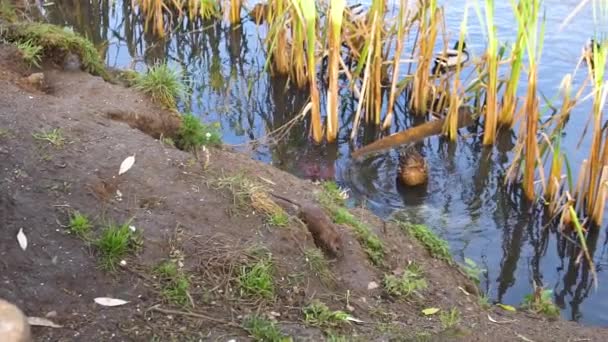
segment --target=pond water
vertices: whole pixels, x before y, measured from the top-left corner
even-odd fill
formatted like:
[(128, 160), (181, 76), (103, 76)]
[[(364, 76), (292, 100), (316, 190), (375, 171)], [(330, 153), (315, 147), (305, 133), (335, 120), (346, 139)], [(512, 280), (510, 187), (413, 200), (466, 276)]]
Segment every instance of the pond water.
[[(237, 145), (257, 159), (269, 163), (303, 178), (330, 179), (350, 189), (353, 204), (364, 204), (381, 217), (387, 217), (396, 210), (414, 222), (426, 224), (448, 241), (457, 261), (469, 258), (488, 271), (481, 279), (481, 287), (494, 302), (518, 305), (525, 295), (532, 292), (534, 280), (553, 290), (553, 299), (560, 307), (564, 318), (587, 324), (608, 326), (608, 301), (600, 300), (608, 295), (608, 275), (603, 269), (607, 263), (605, 227), (588, 242), (592, 250), (599, 277), (599, 288), (594, 290), (588, 269), (575, 266), (574, 247), (547, 227), (542, 211), (522, 204), (517, 193), (507, 191), (503, 183), (514, 142), (512, 133), (502, 134), (495, 150), (482, 149), (480, 137), (472, 134), (452, 145), (436, 137), (424, 141), (424, 150), (430, 169), (430, 182), (424, 189), (403, 190), (396, 183), (397, 160), (395, 151), (356, 162), (349, 158), (352, 148), (349, 144), (350, 124), (343, 124), (337, 145), (315, 146), (309, 142), (307, 122), (299, 122), (279, 145), (269, 145), (260, 139), (292, 119), (307, 102), (307, 92), (285, 87), (285, 80), (271, 76), (264, 71), (265, 57), (259, 33), (264, 30), (248, 21), (235, 30), (219, 22), (197, 22), (175, 27), (172, 34), (162, 40), (144, 33), (141, 16), (133, 11), (130, 0), (104, 1), (78, 1), (56, 0), (44, 8), (50, 22), (71, 27), (98, 44), (107, 39), (109, 43), (105, 56), (108, 66), (145, 70), (145, 66), (165, 59), (181, 69), (190, 81), (191, 91), (183, 107), (199, 116), (205, 122), (220, 121), (225, 143)], [(574, 70), (583, 44), (594, 32), (591, 7), (585, 8), (562, 32), (557, 28), (578, 4), (578, 0), (546, 0), (546, 37), (539, 74), (539, 89), (550, 98), (556, 94), (562, 77)], [(579, 149), (575, 149), (590, 111), (590, 103), (584, 103), (575, 110), (563, 138), (570, 161), (576, 168), (587, 155), (588, 141), (584, 140)], [(509, 1), (496, 1), (497, 27), (501, 41), (513, 40), (516, 28)], [(465, 0), (445, 1), (447, 27), (453, 42), (464, 13)], [(470, 9), (467, 43), (473, 53), (482, 53), (485, 40), (475, 12)], [(405, 101), (402, 96), (396, 107), (397, 121), (391, 131), (399, 131), (412, 125), (405, 115)], [(342, 122), (349, 122), (357, 102), (345, 93), (341, 103)], [(371, 141), (376, 133), (367, 131), (359, 135), (359, 144)], [(578, 71), (575, 80), (580, 83), (585, 76), (585, 69)]]

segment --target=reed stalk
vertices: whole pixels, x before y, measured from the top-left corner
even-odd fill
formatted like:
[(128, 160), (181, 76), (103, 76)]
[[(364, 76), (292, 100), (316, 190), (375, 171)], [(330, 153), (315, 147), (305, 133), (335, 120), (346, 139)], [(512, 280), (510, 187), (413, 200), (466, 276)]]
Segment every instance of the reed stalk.
[[(306, 0), (290, 0), (296, 2), (292, 7), (296, 14), (292, 18), (292, 23), (294, 30), (294, 43), (292, 46), (292, 58), (296, 64), (295, 65), (296, 80), (301, 77), (302, 73), (307, 74), (309, 83), (312, 107), (311, 112), (311, 135), (315, 143), (321, 143), (323, 139), (323, 130), (320, 111), (320, 98), (316, 80), (316, 63), (315, 59), (316, 33), (316, 22), (317, 14), (315, 2)], [(299, 65), (299, 59), (306, 55), (306, 65)], [(302, 51), (305, 42), (306, 46), (306, 52)], [(298, 82), (305, 82), (306, 78), (304, 81), (300, 80)]]
[(586, 196), (587, 212), (591, 217), (592, 221), (597, 225), (601, 224), (603, 210), (605, 202), (605, 194), (603, 180), (605, 178), (604, 173), (605, 168), (608, 164), (608, 137), (602, 138), (603, 133), (602, 126), (602, 115), (608, 91), (608, 82), (604, 81), (605, 70), (608, 53), (608, 41), (605, 40), (600, 43), (600, 46), (593, 46), (593, 60), (590, 67), (592, 72), (593, 96), (593, 104), (592, 108), (593, 122), (593, 131), (589, 161), (589, 174), (588, 178), (589, 182)]
[(537, 77), (538, 63), (540, 62), (544, 35), (544, 18), (540, 22), (540, 0), (531, 0), (529, 1), (522, 1), (519, 6), (520, 10), (515, 12), (516, 17), (519, 23), (523, 23), (524, 29), (524, 42), (527, 49), (528, 57), (528, 86), (523, 108), (525, 117), (524, 123), (521, 127), (520, 134), (525, 135), (524, 150), (524, 156), (523, 185), (524, 194), (528, 200), (535, 200), (534, 178), (537, 164), (538, 146), (537, 135), (538, 131), (539, 103), (537, 92)]
[(430, 81), (430, 65), (433, 58), (434, 50), (439, 24), (441, 21), (441, 14), (437, 6), (437, 0), (429, 0), (426, 4), (421, 6), (419, 16), (419, 35), (420, 33), (418, 52), (418, 58), (417, 65), (412, 85), (410, 106), (414, 114), (419, 115), (425, 115), (428, 111), (429, 96), (431, 91), (432, 85)]
[[(502, 105), (498, 119), (498, 125), (509, 129), (513, 126), (517, 103), (517, 90), (522, 67), (525, 48), (524, 43), (525, 22), (518, 21), (518, 29), (516, 39), (511, 51), (510, 60), (510, 72), (505, 92), (504, 92), (502, 100)], [(514, 12), (519, 12), (519, 5), (513, 0), (511, 0), (512, 7)], [(519, 1), (520, 4), (522, 0)]]
[(345, 0), (331, 0), (329, 10), (329, 39), (328, 50), (329, 48), (328, 65), (329, 81), (327, 99), (327, 123), (326, 138), (328, 142), (333, 142), (337, 139), (338, 125), (338, 109), (339, 103), (338, 99), (339, 93), (338, 85), (339, 63), (342, 43), (341, 38), (342, 20), (344, 16)]
[(385, 117), (382, 127), (383, 130), (387, 130), (392, 124), (394, 112), (394, 107), (397, 91), (397, 86), (399, 75), (400, 63), (403, 46), (403, 42), (407, 31), (406, 25), (409, 11), (406, 0), (401, 0), (397, 22), (397, 28), (396, 45), (392, 63), (392, 77), (386, 116)]
[(456, 70), (453, 85), (450, 93), (448, 110), (445, 124), (443, 128), (443, 131), (450, 141), (455, 141), (457, 137), (459, 114), (460, 108), (462, 105), (460, 73), (461, 73), (461, 61), (463, 46), (463, 44), (467, 30), (468, 11), (468, 7), (465, 7), (464, 16), (460, 26), (459, 43), (457, 48), (458, 54), (456, 66)]
[[(384, 25), (375, 25), (374, 30), (372, 30), (370, 38), (373, 45), (373, 51), (370, 70), (371, 74), (369, 78), (369, 89), (367, 101), (368, 104), (366, 112), (367, 122), (376, 125), (380, 125), (380, 120), (382, 101), (382, 80), (383, 58), (382, 53), (383, 33)], [(370, 14), (374, 16), (383, 23), (384, 15), (384, 0), (372, 0), (372, 4)]]
[(498, 103), (497, 99), (498, 85), (498, 40), (496, 30), (494, 23), (494, 0), (485, 0), (485, 15), (482, 17), (479, 6), (476, 7), (478, 18), (485, 23), (485, 29), (487, 34), (488, 44), (486, 55), (486, 72), (488, 76), (488, 80), (486, 86), (486, 101), (483, 142), (484, 145), (493, 145), (496, 138), (496, 134), (498, 118)]

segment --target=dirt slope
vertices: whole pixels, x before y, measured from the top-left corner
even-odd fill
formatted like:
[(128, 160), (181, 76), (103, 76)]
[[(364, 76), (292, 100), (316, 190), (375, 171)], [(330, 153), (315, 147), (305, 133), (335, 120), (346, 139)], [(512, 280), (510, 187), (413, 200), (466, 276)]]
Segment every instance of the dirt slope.
[[(351, 228), (339, 227), (345, 241), (344, 256), (328, 264), (332, 277), (325, 278), (311, 268), (303, 252), (315, 248), (307, 231), (293, 219), (287, 228), (270, 226), (263, 215), (249, 207), (236, 206), (232, 192), (218, 187), (229, 176), (240, 175), (264, 185), (265, 189), (300, 199), (314, 199), (318, 187), (227, 149), (211, 149), (207, 169), (190, 154), (165, 145), (135, 127), (157, 136), (175, 131), (179, 122), (173, 114), (162, 111), (135, 91), (107, 83), (86, 73), (44, 69), (46, 87), (33, 86), (22, 79), (31, 72), (21, 65), (19, 56), (12, 47), (0, 44), (0, 230), (0, 296), (20, 306), (29, 316), (47, 316), (64, 328), (32, 328), (37, 341), (149, 341), (248, 340), (251, 334), (242, 328), (244, 320), (253, 313), (275, 319), (280, 330), (298, 340), (321, 340), (327, 337), (366, 341), (376, 340), (559, 341), (601, 341), (606, 331), (521, 313), (508, 313), (496, 308), (482, 310), (475, 295), (467, 295), (458, 287), (471, 289), (469, 280), (446, 262), (432, 258), (420, 244), (394, 224), (385, 224), (360, 208), (354, 212), (380, 237), (387, 249), (382, 267), (372, 266)], [(109, 222), (123, 223), (129, 220), (143, 236), (140, 250), (125, 259), (126, 264), (112, 273), (100, 267), (99, 251), (94, 246), (69, 233), (66, 226), (73, 209), (92, 217), (94, 236)], [(247, 261), (257, 260), (251, 246), (263, 247), (271, 253), (275, 295), (267, 299), (243, 295), (235, 276)], [(420, 266), (429, 288), (408, 300), (398, 300), (382, 291), (383, 275), (401, 271), (412, 261)], [(168, 299), (167, 292), (153, 267), (166, 259), (178, 260), (189, 280), (186, 305), (177, 305)], [(365, 323), (316, 328), (305, 322), (302, 309), (314, 299), (320, 299), (333, 310), (344, 310)], [(436, 307), (446, 311), (456, 308), (461, 318), (448, 330), (438, 314), (427, 318), (421, 315), (422, 308)], [(109, 308), (96, 305), (92, 299), (105, 296), (129, 300), (127, 305)], [(41, 139), (39, 133), (60, 129), (64, 142), (57, 146)], [(121, 161), (135, 154), (136, 164), (124, 175), (116, 176)], [(26, 251), (20, 249), (15, 235), (22, 228), (29, 242)], [(488, 315), (504, 324), (490, 323)]]

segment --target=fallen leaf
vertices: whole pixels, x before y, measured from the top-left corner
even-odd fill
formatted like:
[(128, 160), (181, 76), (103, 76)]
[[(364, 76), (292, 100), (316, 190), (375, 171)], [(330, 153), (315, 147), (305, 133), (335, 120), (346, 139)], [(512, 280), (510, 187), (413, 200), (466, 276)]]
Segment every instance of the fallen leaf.
[(357, 323), (361, 323), (361, 324), (365, 322), (363, 321), (358, 319), (351, 316), (347, 316), (346, 319), (346, 320), (351, 321)]
[(490, 314), (487, 314), (488, 319), (493, 323), (499, 324), (503, 324), (512, 323), (516, 321), (517, 320), (510, 320), (498, 321), (491, 317)]
[(534, 342), (534, 341), (518, 333), (516, 333), (517, 338), (518, 337), (522, 340), (528, 342)]
[(469, 297), (470, 293), (460, 286), (458, 286), (458, 289), (463, 292), (467, 297), (468, 295)]
[(37, 317), (27, 317), (28, 324), (32, 326), (41, 326), (53, 328), (62, 328), (63, 326), (56, 324), (50, 320), (45, 318)]
[(422, 310), (422, 313), (427, 316), (435, 314), (441, 310), (438, 308), (427, 308)]
[(124, 159), (120, 166), (120, 167), (118, 175), (120, 175), (126, 172), (134, 165), (135, 159), (135, 155), (131, 156), (130, 156)]
[(498, 303), (497, 306), (507, 311), (514, 312), (518, 311), (512, 306), (504, 304)]
[(23, 231), (23, 228), (20, 228), (18, 233), (17, 235), (17, 239), (20, 246), (23, 251), (25, 251), (27, 247), (28, 243), (27, 238)]
[(128, 301), (113, 298), (105, 297), (98, 297), (93, 300), (98, 304), (104, 306), (118, 306), (123, 305), (128, 303)]

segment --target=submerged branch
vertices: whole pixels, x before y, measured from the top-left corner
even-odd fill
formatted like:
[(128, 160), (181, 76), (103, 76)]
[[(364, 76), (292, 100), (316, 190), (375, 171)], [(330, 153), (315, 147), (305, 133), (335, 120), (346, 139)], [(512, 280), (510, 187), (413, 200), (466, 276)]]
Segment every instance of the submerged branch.
[[(390, 149), (402, 145), (418, 142), (428, 137), (441, 134), (446, 119), (444, 117), (443, 119), (431, 121), (408, 129), (404, 131), (393, 134), (363, 147), (351, 153), (353, 158), (360, 158), (368, 154)], [(475, 122), (475, 121), (469, 107), (459, 107), (458, 114), (458, 128), (469, 126)]]

